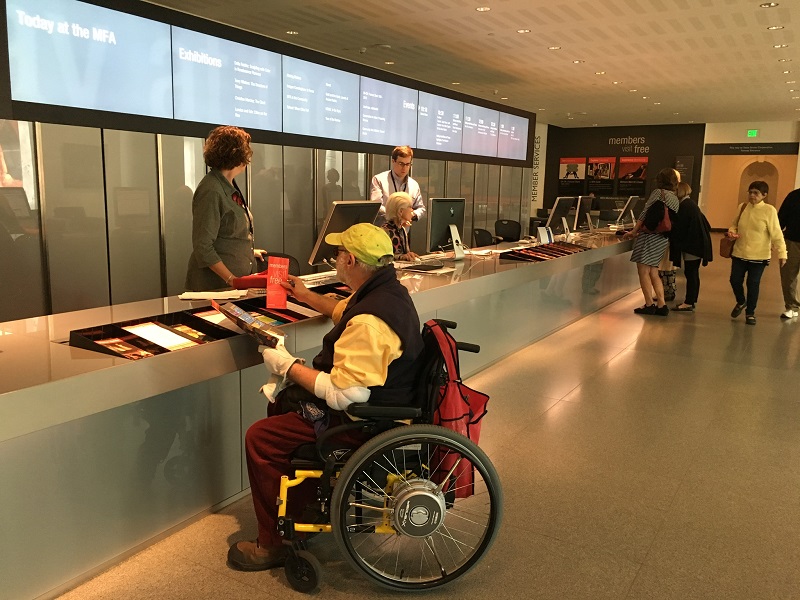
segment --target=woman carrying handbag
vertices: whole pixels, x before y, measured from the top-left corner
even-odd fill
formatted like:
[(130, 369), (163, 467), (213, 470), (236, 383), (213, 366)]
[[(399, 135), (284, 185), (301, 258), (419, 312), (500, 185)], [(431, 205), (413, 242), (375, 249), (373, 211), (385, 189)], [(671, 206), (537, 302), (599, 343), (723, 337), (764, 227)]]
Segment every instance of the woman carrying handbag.
[[(755, 181), (750, 184), (748, 191), (748, 202), (740, 208), (738, 219), (728, 230), (727, 237), (735, 241), (732, 253), (732, 262), (730, 280), (736, 303), (731, 312), (731, 318), (737, 318), (745, 308), (746, 324), (755, 326), (756, 320), (755, 312), (758, 300), (761, 279), (764, 269), (769, 265), (772, 248), (776, 248), (781, 268), (786, 262), (787, 251), (776, 209), (765, 201), (768, 194), (768, 184), (763, 181)], [(745, 277), (747, 289), (746, 296), (744, 289)]]
[(636, 314), (667, 316), (669, 311), (664, 298), (664, 290), (658, 268), (669, 244), (668, 237), (660, 233), (648, 231), (643, 225), (650, 206), (657, 202), (663, 202), (666, 206), (666, 210), (677, 212), (679, 204), (675, 191), (680, 179), (678, 172), (670, 167), (660, 170), (656, 178), (656, 187), (651, 194), (632, 231), (623, 234), (623, 239), (635, 239), (630, 260), (636, 263), (641, 288), (645, 302), (644, 306), (633, 309)]

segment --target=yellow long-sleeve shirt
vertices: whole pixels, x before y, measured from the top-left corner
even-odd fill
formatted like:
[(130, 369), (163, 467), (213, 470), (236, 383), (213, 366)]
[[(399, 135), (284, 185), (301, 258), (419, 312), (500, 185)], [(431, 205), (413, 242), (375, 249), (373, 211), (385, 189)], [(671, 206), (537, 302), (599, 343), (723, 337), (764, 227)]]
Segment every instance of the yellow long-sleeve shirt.
[[(332, 383), (341, 388), (347, 388), (353, 386), (370, 387), (384, 384), (387, 377), (389, 364), (402, 355), (402, 345), (399, 337), (384, 321), (373, 315), (361, 314), (352, 318), (334, 345), (334, 363), (330, 374)], [(332, 316), (333, 323), (338, 323), (347, 304), (349, 298), (337, 304)]]
[(787, 250), (776, 210), (773, 206), (762, 201), (755, 205), (747, 203), (738, 220), (728, 229), (732, 233), (738, 233), (739, 237), (736, 241), (732, 254), (735, 257), (746, 260), (770, 260), (772, 247), (776, 250), (779, 258), (787, 259)]

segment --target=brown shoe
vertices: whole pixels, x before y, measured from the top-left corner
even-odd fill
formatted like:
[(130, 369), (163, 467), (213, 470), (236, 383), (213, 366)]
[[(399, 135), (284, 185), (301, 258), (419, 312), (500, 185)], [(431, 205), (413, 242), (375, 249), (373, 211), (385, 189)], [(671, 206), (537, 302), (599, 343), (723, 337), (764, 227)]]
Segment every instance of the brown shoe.
[(283, 565), (286, 557), (286, 550), (282, 547), (260, 547), (257, 540), (255, 541), (241, 541), (234, 544), (230, 547), (227, 558), (229, 566), (235, 569), (243, 571), (258, 571), (271, 569)]

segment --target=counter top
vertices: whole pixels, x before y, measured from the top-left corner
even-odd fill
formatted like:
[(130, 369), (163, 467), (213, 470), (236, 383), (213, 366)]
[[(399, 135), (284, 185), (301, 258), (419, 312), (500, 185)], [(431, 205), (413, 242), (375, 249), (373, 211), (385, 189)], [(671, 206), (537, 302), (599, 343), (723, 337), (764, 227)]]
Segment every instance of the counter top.
[[(176, 296), (0, 323), (0, 440), (156, 395), (250, 367), (260, 362), (255, 341), (246, 334), (135, 361), (119, 358), (69, 346), (67, 341), (72, 330), (208, 306), (208, 301), (181, 301)], [(592, 240), (593, 250), (538, 263), (529, 263), (502, 259), (502, 253), (485, 256), (468, 255), (462, 263), (444, 262), (455, 270), (446, 274), (413, 273), (400, 270), (398, 277), (411, 293), (418, 311), (429, 314), (452, 304), (454, 292), (461, 298), (482, 296), (629, 251), (632, 243), (620, 241), (614, 236), (595, 236)], [(327, 319), (321, 317), (286, 326), (287, 350), (297, 352), (317, 347), (330, 326)], [(86, 376), (91, 376), (91, 386), (86, 383)], [(24, 405), (36, 410), (20, 410)]]

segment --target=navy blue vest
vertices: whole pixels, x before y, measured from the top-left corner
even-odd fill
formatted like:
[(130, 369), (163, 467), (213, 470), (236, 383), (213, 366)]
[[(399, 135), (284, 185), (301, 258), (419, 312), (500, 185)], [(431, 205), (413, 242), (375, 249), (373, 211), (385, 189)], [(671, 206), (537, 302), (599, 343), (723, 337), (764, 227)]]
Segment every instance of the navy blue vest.
[(415, 361), (422, 351), (423, 346), (418, 315), (408, 291), (397, 279), (396, 271), (392, 265), (380, 269), (360, 287), (349, 301), (340, 321), (323, 339), (322, 351), (313, 359), (313, 367), (318, 370), (330, 373), (333, 365), (334, 344), (340, 337), (350, 319), (359, 314), (370, 314), (384, 321), (400, 338), (403, 352), (399, 358), (390, 363), (386, 382), (381, 386), (374, 386), (369, 388), (371, 392), (369, 403), (377, 405), (404, 405), (413, 403), (413, 393), (418, 367)]

